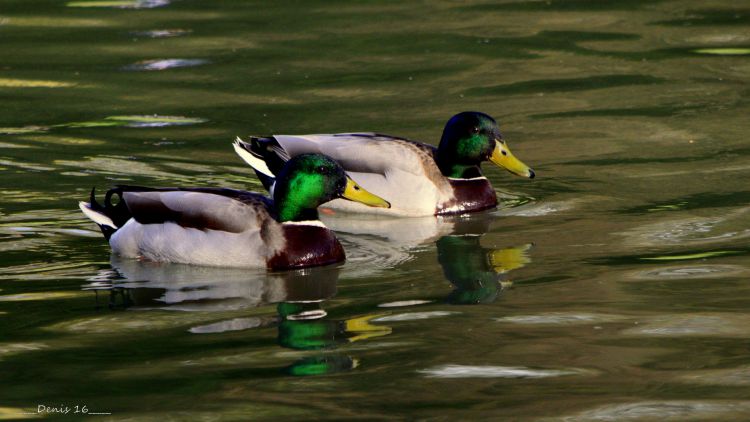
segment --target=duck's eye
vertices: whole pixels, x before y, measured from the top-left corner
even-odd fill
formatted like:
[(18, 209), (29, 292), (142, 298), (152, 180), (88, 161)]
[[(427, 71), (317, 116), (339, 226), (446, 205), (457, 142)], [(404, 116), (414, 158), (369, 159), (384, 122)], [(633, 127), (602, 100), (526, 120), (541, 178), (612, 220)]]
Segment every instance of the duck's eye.
[(475, 134), (479, 133), (480, 129), (477, 127), (473, 127), (471, 130), (472, 133)]
[(317, 170), (320, 173), (326, 174), (326, 170), (325, 166), (319, 166)]

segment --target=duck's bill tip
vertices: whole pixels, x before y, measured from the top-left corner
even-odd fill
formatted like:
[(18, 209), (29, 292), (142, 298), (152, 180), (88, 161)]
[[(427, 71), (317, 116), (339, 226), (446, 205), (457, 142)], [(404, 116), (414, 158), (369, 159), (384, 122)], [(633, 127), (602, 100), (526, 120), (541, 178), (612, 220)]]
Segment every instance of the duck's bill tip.
[(501, 167), (518, 176), (531, 179), (535, 178), (536, 174), (533, 170), (513, 155), (507, 145), (507, 144), (496, 141), (495, 149), (493, 151), (489, 159), (493, 163), (500, 167)]
[(391, 203), (378, 196), (371, 193), (360, 186), (355, 182), (351, 178), (347, 177), (347, 184), (342, 197), (349, 200), (362, 203), (369, 206), (384, 208), (391, 208)]

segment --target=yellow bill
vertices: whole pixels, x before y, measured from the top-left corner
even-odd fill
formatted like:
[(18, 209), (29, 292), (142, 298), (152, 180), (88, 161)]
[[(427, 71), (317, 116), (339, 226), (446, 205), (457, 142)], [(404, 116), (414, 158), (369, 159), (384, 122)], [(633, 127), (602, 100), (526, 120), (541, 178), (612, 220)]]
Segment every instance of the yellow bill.
[(362, 203), (369, 206), (385, 208), (390, 208), (391, 204), (387, 201), (369, 192), (360, 186), (350, 178), (347, 175), (347, 184), (342, 197), (349, 200)]
[(496, 145), (490, 158), (490, 161), (499, 166), (506, 169), (512, 173), (522, 177), (533, 178), (535, 177), (535, 172), (525, 164), (513, 155), (507, 145), (503, 142), (496, 140)]
[(346, 320), (344, 326), (346, 332), (350, 334), (357, 334), (351, 337), (347, 337), (349, 342), (353, 342), (370, 338), (378, 337), (391, 334), (392, 328), (387, 326), (383, 326), (371, 324), (370, 321), (375, 318), (385, 316), (385, 314), (372, 314)]

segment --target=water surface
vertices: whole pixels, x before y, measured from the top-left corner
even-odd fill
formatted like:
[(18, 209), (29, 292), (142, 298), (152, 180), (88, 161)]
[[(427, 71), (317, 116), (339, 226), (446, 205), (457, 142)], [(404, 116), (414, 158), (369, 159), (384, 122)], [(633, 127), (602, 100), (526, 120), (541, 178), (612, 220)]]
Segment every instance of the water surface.
[[(225, 2), (194, 0), (41, 1), (4, 0), (0, 9), (0, 280), (0, 418), (34, 418), (39, 405), (85, 409), (109, 420), (423, 419), (428, 420), (741, 420), (750, 418), (748, 239), (750, 235), (749, 134), (750, 9), (730, 1), (588, 1), (582, 0), (398, 3), (388, 2)], [(521, 180), (495, 168), (484, 169), (503, 201), (499, 209), (467, 217), (390, 220), (325, 216), (348, 250), (349, 262), (339, 266), (284, 273), (143, 263), (114, 258), (93, 225), (76, 208), (92, 188), (117, 184), (216, 186), (261, 190), (261, 185), (230, 148), (235, 135), (377, 131), (437, 143), (445, 120), (462, 110), (480, 110), (495, 116), (515, 153), (537, 170), (537, 180)], [(71, 413), (50, 418), (80, 420)]]

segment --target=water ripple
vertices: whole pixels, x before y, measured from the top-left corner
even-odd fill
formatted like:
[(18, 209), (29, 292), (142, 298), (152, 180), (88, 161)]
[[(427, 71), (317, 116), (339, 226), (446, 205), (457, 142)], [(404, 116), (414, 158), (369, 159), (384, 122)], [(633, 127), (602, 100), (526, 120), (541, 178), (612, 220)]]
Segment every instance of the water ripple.
[(203, 325), (196, 326), (189, 329), (189, 332), (197, 334), (220, 333), (230, 331), (240, 331), (259, 327), (263, 325), (263, 321), (261, 318), (253, 317), (249, 317), (245, 318), (236, 318), (229, 320)]
[(511, 378), (515, 379), (526, 378), (531, 378), (535, 379), (586, 374), (588, 371), (576, 368), (564, 369), (534, 369), (526, 367), (490, 366), (478, 366), (449, 364), (429, 369), (421, 370), (419, 372), (431, 378)]
[(733, 265), (701, 265), (697, 266), (673, 267), (664, 267), (651, 270), (635, 272), (632, 277), (636, 279), (647, 280), (674, 279), (699, 279), (716, 278), (737, 277), (747, 272), (747, 269), (741, 266)]
[(626, 237), (627, 243), (636, 246), (648, 246), (670, 244), (680, 244), (690, 243), (694, 244), (741, 239), (750, 237), (750, 229), (746, 229), (749, 209), (743, 208), (732, 212), (724, 213), (723, 217), (701, 218), (692, 218), (673, 220), (668, 220), (656, 223), (651, 223), (623, 232), (622, 235)]
[(680, 378), (684, 382), (708, 385), (743, 386), (750, 386), (750, 367), (744, 365), (743, 367), (712, 370), (703, 370), (695, 371)]
[(26, 126), (22, 127), (0, 127), (0, 135), (14, 135), (43, 132), (49, 130), (49, 127), (39, 126)]
[(583, 313), (570, 313), (555, 312), (536, 315), (523, 315), (511, 316), (499, 318), (495, 318), (495, 321), (512, 323), (516, 324), (539, 325), (544, 325), (548, 324), (555, 325), (565, 325), (580, 324), (595, 323), (612, 322), (622, 320), (628, 317), (620, 315), (601, 314), (591, 313), (587, 314)]
[(717, 337), (745, 337), (750, 335), (750, 315), (726, 313), (722, 314), (714, 313), (697, 313), (693, 314), (679, 314), (658, 316), (634, 328), (630, 328), (623, 331), (624, 335), (671, 337), (696, 336)]
[(398, 314), (381, 317), (376, 318), (371, 321), (375, 322), (384, 322), (407, 321), (421, 320), (434, 318), (459, 314), (459, 312), (441, 311), (431, 311), (427, 312), (415, 312)]
[(620, 421), (661, 420), (706, 420), (711, 417), (716, 418), (729, 413), (739, 413), (747, 415), (750, 410), (750, 402), (746, 401), (646, 401), (612, 405), (607, 405), (561, 419), (567, 421)]
[(183, 59), (175, 58), (173, 59), (168, 59), (148, 60), (140, 61), (124, 67), (123, 70), (130, 71), (160, 71), (175, 68), (190, 67), (202, 65), (209, 63), (209, 61), (204, 59)]
[(192, 30), (178, 29), (157, 29), (153, 30), (139, 31), (134, 31), (130, 32), (131, 35), (136, 36), (146, 37), (153, 38), (168, 38), (182, 36), (189, 34), (193, 31)]
[(10, 295), (0, 295), (0, 302), (36, 301), (47, 300), (54, 300), (76, 298), (86, 296), (80, 292), (35, 292), (33, 293), (26, 293)]
[(51, 347), (47, 344), (38, 342), (30, 342), (26, 343), (0, 343), (0, 361), (5, 356), (7, 356), (27, 352), (31, 352), (40, 350), (45, 349)]
[(82, 8), (108, 8), (131, 9), (147, 9), (168, 6), (172, 0), (92, 0), (90, 1), (74, 1), (67, 3), (67, 7)]
[(378, 307), (386, 307), (384, 308), (393, 307), (403, 307), (419, 305), (430, 303), (433, 301), (427, 300), (405, 300), (403, 301), (398, 301), (383, 303), (378, 305)]
[(531, 203), (511, 208), (507, 208), (499, 209), (493, 213), (493, 215), (506, 216), (537, 217), (557, 213), (562, 211), (566, 211), (574, 207), (572, 202), (547, 202), (545, 203)]

